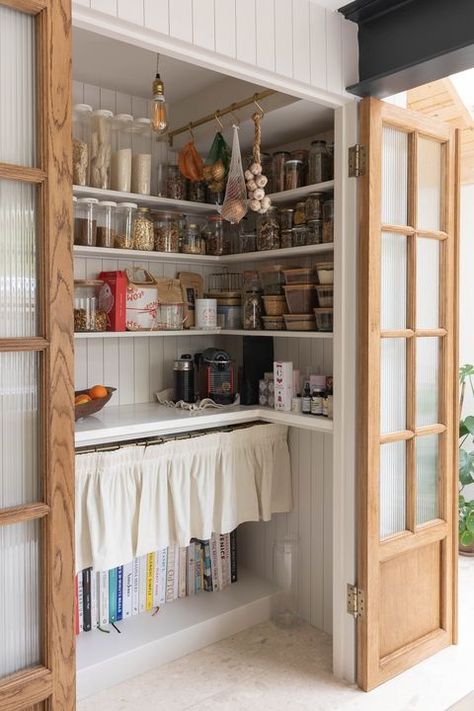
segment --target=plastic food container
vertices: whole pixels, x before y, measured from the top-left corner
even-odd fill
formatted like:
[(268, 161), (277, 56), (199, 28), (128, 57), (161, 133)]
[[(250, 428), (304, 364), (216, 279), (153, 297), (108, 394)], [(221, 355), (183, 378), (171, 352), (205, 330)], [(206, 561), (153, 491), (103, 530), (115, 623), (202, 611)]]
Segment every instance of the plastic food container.
[(74, 285), (74, 328), (75, 332), (86, 332), (105, 331), (107, 324), (107, 312), (100, 309), (99, 302), (99, 292), (104, 282), (100, 280), (75, 280)]
[(133, 243), (133, 224), (135, 215), (138, 207), (136, 203), (126, 202), (117, 204), (116, 213), (116, 225), (115, 248), (132, 249)]
[(184, 323), (184, 304), (159, 304), (157, 308), (157, 314), (156, 318), (157, 324), (156, 326), (158, 330), (182, 330)]
[(287, 305), (285, 296), (272, 295), (270, 296), (263, 296), (265, 312), (267, 316), (281, 316), (287, 312)]
[(316, 302), (316, 291), (313, 284), (297, 284), (284, 287), (288, 308), (289, 314), (310, 314), (315, 306)]
[(316, 330), (315, 318), (314, 318), (313, 314), (289, 314), (284, 316), (285, 325), (287, 330), (294, 331), (312, 331)]
[(319, 283), (320, 284), (334, 284), (334, 262), (319, 262), (321, 263), (316, 263), (315, 267)]
[(79, 198), (74, 204), (74, 244), (84, 246), (96, 246), (97, 236), (97, 211), (98, 199), (92, 198)]
[(317, 331), (329, 332), (333, 332), (333, 308), (315, 308), (314, 313), (316, 320)]
[(263, 326), (264, 330), (277, 330), (275, 331), (285, 330), (285, 324), (283, 316), (262, 316)]
[(316, 287), (318, 298), (318, 303), (320, 307), (324, 308), (333, 307), (333, 295), (334, 289), (333, 285), (320, 285)]
[(97, 208), (97, 246), (110, 248), (114, 247), (115, 239), (116, 236), (115, 223), (116, 202), (110, 201), (103, 201), (98, 203)]
[(313, 268), (310, 267), (306, 268), (297, 268), (287, 269), (283, 271), (287, 285), (298, 284), (309, 284), (316, 283), (316, 276)]
[(260, 276), (263, 286), (264, 295), (284, 295), (283, 286), (285, 282), (282, 265), (273, 265), (260, 270)]

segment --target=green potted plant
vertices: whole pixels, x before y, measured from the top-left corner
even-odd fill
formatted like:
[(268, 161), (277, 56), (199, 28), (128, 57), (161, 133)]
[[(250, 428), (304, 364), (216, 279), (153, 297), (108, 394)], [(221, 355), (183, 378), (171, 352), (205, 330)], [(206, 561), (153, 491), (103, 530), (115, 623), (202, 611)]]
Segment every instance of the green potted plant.
[(468, 384), (474, 397), (474, 365), (466, 364), (461, 367), (459, 372), (460, 390), (460, 396), (459, 459), (459, 550), (461, 554), (474, 556), (474, 499), (468, 500), (464, 494), (465, 487), (474, 483), (474, 451), (469, 451), (462, 446), (470, 440), (474, 444), (474, 415), (469, 415), (463, 418), (462, 413), (466, 388)]

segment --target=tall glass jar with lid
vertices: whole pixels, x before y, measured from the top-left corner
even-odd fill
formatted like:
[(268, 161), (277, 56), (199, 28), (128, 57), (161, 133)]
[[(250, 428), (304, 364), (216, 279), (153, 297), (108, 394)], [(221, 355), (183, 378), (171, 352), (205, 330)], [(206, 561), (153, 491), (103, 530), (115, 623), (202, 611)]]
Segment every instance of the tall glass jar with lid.
[(228, 254), (231, 252), (231, 246), (228, 232), (226, 232), (223, 218), (219, 215), (210, 216), (204, 232), (206, 243), (206, 250), (207, 254), (217, 256)]
[(130, 202), (117, 203), (116, 214), (116, 228), (115, 247), (123, 249), (133, 249), (133, 227), (135, 215), (138, 207), (136, 203)]
[(308, 182), (311, 185), (324, 182), (330, 179), (330, 157), (327, 148), (326, 140), (316, 140), (311, 143), (309, 159)]
[(278, 193), (285, 190), (285, 163), (290, 157), (289, 152), (285, 151), (274, 152), (272, 159), (272, 173), (273, 191)]
[(90, 148), (92, 107), (87, 104), (76, 104), (73, 108), (73, 185), (85, 186), (89, 184), (90, 170)]
[(193, 222), (186, 223), (186, 225), (183, 237), (181, 251), (187, 254), (195, 254), (202, 255), (206, 253), (206, 245), (204, 237), (202, 235), (201, 226)]
[(97, 210), (98, 200), (90, 197), (77, 199), (74, 205), (74, 244), (82, 246), (96, 246), (97, 238)]
[(244, 281), (242, 289), (242, 298), (241, 302), (242, 314), (242, 320), (243, 328), (247, 330), (259, 330), (262, 328), (263, 304), (263, 288), (258, 273), (253, 271), (244, 272)]
[(117, 203), (113, 201), (100, 201), (97, 206), (97, 247), (113, 248), (115, 246), (116, 232), (116, 211)]
[(132, 139), (133, 115), (123, 113), (115, 116), (113, 122), (113, 133), (111, 167), (111, 189), (122, 192), (131, 192), (132, 150)]
[(152, 150), (152, 138), (151, 119), (144, 117), (136, 120), (134, 125), (132, 167), (132, 192), (145, 195), (149, 195), (151, 191)]
[(277, 249), (280, 247), (280, 233), (279, 212), (276, 207), (271, 207), (264, 213), (257, 216), (257, 234), (256, 245), (258, 251)]
[(179, 216), (178, 214), (159, 212), (155, 213), (154, 232), (154, 250), (160, 252), (170, 252), (175, 253), (179, 252), (180, 235)]
[(139, 207), (136, 213), (133, 225), (133, 239), (132, 248), (136, 250), (145, 251), (152, 251), (154, 248), (154, 223), (151, 217), (149, 209), (145, 207)]
[(110, 110), (101, 109), (93, 112), (91, 120), (90, 166), (90, 185), (95, 188), (106, 189), (110, 189), (110, 182), (112, 146), (112, 138), (113, 114)]

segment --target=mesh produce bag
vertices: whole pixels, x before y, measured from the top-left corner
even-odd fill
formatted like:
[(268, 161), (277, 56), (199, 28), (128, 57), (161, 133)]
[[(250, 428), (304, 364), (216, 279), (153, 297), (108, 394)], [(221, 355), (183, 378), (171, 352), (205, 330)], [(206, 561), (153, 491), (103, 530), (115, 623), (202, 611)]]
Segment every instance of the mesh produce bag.
[(224, 201), (221, 212), (222, 217), (231, 223), (239, 223), (247, 212), (247, 190), (242, 165), (241, 154), (238, 133), (238, 126), (234, 125), (233, 130), (232, 156), (228, 176)]

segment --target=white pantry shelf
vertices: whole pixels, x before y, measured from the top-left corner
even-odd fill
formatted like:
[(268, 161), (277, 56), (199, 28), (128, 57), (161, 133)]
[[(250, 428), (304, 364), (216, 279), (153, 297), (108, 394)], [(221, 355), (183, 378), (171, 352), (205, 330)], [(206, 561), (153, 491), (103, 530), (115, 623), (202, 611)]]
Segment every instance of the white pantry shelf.
[(334, 180), (333, 180), (301, 187), (293, 190), (289, 190), (271, 194), (269, 196), (274, 204), (283, 204), (300, 200), (315, 192), (329, 192), (334, 190)]
[(210, 329), (206, 330), (196, 329), (185, 329), (187, 330), (167, 331), (136, 331), (114, 332), (75, 332), (75, 338), (81, 340), (85, 339), (112, 338), (158, 337), (172, 337), (205, 336), (223, 335), (224, 336), (247, 336), (289, 338), (320, 339), (333, 339), (333, 332), (305, 331), (289, 331), (265, 330), (257, 331), (238, 329)]
[(159, 210), (171, 210), (192, 215), (203, 214), (216, 214), (216, 208), (215, 204), (201, 203), (184, 200), (179, 200), (168, 198), (124, 192), (74, 185), (73, 188), (73, 194), (77, 197), (92, 197), (101, 200), (111, 200), (117, 202), (133, 202), (140, 206), (153, 208)]
[(322, 254), (326, 254), (334, 251), (334, 243), (325, 243), (323, 244), (307, 245), (299, 247), (283, 248), (279, 249), (242, 253), (219, 257), (222, 262), (229, 264), (258, 261), (263, 260), (270, 260), (274, 261), (278, 259), (287, 258), (294, 258)]

